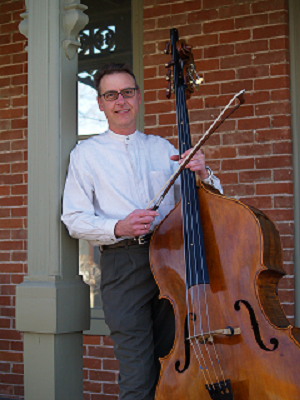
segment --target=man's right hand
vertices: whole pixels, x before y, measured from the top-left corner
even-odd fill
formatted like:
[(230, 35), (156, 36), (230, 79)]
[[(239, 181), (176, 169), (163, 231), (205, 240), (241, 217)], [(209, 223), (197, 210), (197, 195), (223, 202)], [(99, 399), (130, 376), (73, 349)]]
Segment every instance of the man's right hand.
[(114, 231), (116, 238), (124, 236), (135, 237), (147, 234), (149, 231), (151, 223), (156, 219), (154, 218), (160, 214), (156, 211), (150, 210), (144, 210), (138, 209), (129, 214), (126, 218), (117, 222)]

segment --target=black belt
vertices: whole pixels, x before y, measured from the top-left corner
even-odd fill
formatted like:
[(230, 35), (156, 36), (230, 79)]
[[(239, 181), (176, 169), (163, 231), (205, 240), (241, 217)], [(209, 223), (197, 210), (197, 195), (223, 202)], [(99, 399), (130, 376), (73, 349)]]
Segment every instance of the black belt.
[(101, 251), (104, 250), (118, 248), (123, 248), (121, 247), (128, 248), (129, 246), (138, 245), (144, 245), (149, 244), (152, 234), (153, 233), (151, 233), (138, 237), (139, 238), (125, 239), (111, 245), (101, 245), (100, 247)]

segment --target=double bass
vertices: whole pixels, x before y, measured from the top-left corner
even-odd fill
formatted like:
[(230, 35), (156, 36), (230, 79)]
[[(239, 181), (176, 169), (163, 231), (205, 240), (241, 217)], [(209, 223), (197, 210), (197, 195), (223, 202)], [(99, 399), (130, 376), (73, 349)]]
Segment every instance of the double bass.
[[(235, 199), (224, 196), (210, 186), (196, 181), (194, 173), (184, 168), (180, 174), (181, 184), (181, 200), (157, 227), (150, 242), (150, 265), (160, 291), (160, 297), (170, 301), (175, 315), (175, 339), (170, 353), (160, 360), (161, 370), (154, 400), (300, 400), (300, 329), (291, 325), (283, 310), (278, 297), (278, 282), (285, 274), (282, 265), (282, 257), (279, 233), (273, 222), (262, 212)], [(188, 116), (186, 106), (186, 95), (192, 91), (194, 69), (191, 47), (179, 40), (177, 29), (171, 29), (171, 49), (172, 59), (168, 66), (173, 69), (180, 155), (191, 147)], [(172, 90), (169, 84), (168, 97)], [(169, 71), (168, 80), (172, 79)]]

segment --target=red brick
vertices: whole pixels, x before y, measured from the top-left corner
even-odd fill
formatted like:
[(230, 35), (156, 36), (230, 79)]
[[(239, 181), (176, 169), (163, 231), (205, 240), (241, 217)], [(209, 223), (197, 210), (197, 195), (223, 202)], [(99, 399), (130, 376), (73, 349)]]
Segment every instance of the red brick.
[[(1, 315), (12, 318), (15, 318), (15, 307), (14, 305), (11, 307), (7, 307), (9, 306), (2, 307), (1, 314)], [(10, 342), (10, 350), (15, 350), (12, 346), (12, 342)]]
[(253, 57), (253, 64), (257, 65), (264, 64), (268, 64), (266, 65), (283, 62), (287, 62), (288, 60), (288, 54), (286, 50), (281, 50), (279, 51), (271, 51), (264, 53), (256, 53)]
[(222, 45), (206, 47), (208, 48), (204, 49), (204, 57), (207, 58), (213, 58), (225, 56), (234, 54), (234, 45), (230, 45), (222, 44)]
[(272, 119), (272, 127), (288, 127), (290, 128), (291, 121), (291, 117), (289, 116), (283, 115), (279, 115), (281, 116), (273, 116)]
[[(195, 12), (187, 14), (188, 19), (188, 23), (191, 24), (196, 22), (205, 21), (216, 19), (217, 19), (218, 15), (218, 13), (216, 9), (212, 9), (208, 10), (202, 9), (199, 11), (196, 9), (195, 8)], [(183, 5), (186, 3), (182, 3)]]
[(242, 30), (244, 29), (241, 29), (237, 31), (235, 30), (231, 32), (220, 33), (220, 43), (231, 43), (231, 42), (235, 43), (243, 41), (250, 40), (251, 38), (251, 31), (248, 29)]
[(268, 41), (266, 40), (256, 40), (258, 41), (254, 41), (239, 43), (237, 43), (235, 47), (236, 51), (236, 54), (250, 53), (252, 54), (256, 52), (264, 51), (268, 50)]
[(271, 179), (271, 175), (272, 175), (270, 170), (261, 171), (257, 171), (256, 170), (252, 171), (242, 172), (239, 173), (239, 177), (240, 183), (247, 183), (261, 181), (270, 181)]
[(20, 374), (24, 374), (24, 365), (22, 364), (13, 364), (12, 371), (13, 373)]
[(227, 57), (221, 60), (221, 61), (220, 65), (222, 69), (235, 68), (242, 66), (246, 66), (251, 65), (251, 55), (249, 54), (246, 54), (242, 55), (236, 55), (231, 57)]
[(243, 159), (238, 159), (222, 160), (222, 170), (238, 170), (253, 169), (254, 167), (254, 160), (253, 158)]
[(174, 111), (173, 106), (173, 104), (169, 102), (164, 102), (166, 103), (157, 102), (159, 103), (151, 103), (145, 104), (145, 113), (149, 115), (150, 114), (155, 114), (168, 113), (172, 111)]
[(243, 203), (252, 206), (261, 210), (268, 209), (270, 209), (272, 206), (273, 205), (272, 198), (271, 196), (261, 196), (257, 197), (244, 197), (243, 199)]
[(3, 372), (11, 372), (11, 367), (10, 363), (8, 363), (0, 362), (0, 371)]
[(86, 391), (95, 393), (99, 393), (102, 392), (102, 384), (100, 383), (88, 381), (84, 381), (83, 384), (83, 390)]
[(143, 24), (143, 26), (144, 32), (148, 30), (153, 30), (155, 27), (156, 20), (154, 19), (147, 19), (149, 20), (144, 19)]
[(119, 392), (119, 388), (117, 384), (113, 384), (105, 383), (103, 385), (103, 391), (108, 394), (118, 394)]
[(28, 122), (26, 118), (22, 119), (18, 119), (12, 120), (11, 127), (12, 129), (27, 128)]
[(14, 43), (16, 44), (12, 44), (4, 45), (0, 46), (0, 55), (18, 53), (23, 51), (24, 49), (24, 44), (22, 43)]
[(277, 101), (290, 100), (290, 93), (289, 89), (278, 89), (280, 90), (275, 90), (271, 92), (271, 101)]
[(28, 56), (27, 52), (22, 52), (24, 53), (13, 54), (13, 63), (26, 63), (28, 58)]
[(280, 50), (285, 49), (283, 50), (289, 49), (289, 42), (288, 38), (282, 37), (284, 38), (280, 38), (270, 39), (270, 50)]
[(151, 134), (163, 137), (171, 137), (174, 135), (174, 131), (173, 127), (169, 127), (167, 126), (165, 127), (161, 127), (155, 128), (145, 129), (145, 133), (147, 134)]
[(268, 22), (268, 14), (267, 14), (263, 13), (265, 14), (253, 15), (235, 19), (235, 28), (238, 29), (248, 27), (253, 27), (257, 26), (266, 25)]
[(285, 9), (286, 7), (286, 0), (269, 0), (265, 1), (261, 1), (257, 2), (252, 5), (253, 13), (269, 12), (271, 11)]
[(262, 104), (255, 106), (255, 114), (258, 116), (274, 114), (290, 114), (290, 103), (286, 102), (277, 103), (279, 102), (276, 103)]
[(24, 2), (21, 0), (18, 1), (10, 2), (7, 1), (2, 4), (0, 9), (1, 13), (7, 13), (18, 10), (23, 11), (24, 7)]
[(89, 374), (89, 377), (91, 381), (108, 382), (115, 382), (116, 380), (116, 374), (113, 372), (101, 371), (97, 371), (91, 370)]
[[(199, 54), (199, 50), (195, 50), (194, 53), (195, 60), (196, 62), (197, 71), (201, 71), (201, 73), (203, 73), (207, 71), (218, 70), (220, 69), (220, 61), (217, 59), (202, 60), (201, 50)], [(201, 90), (205, 90), (204, 87), (206, 85), (202, 86), (201, 85)]]
[(14, 394), (20, 398), (22, 397), (23, 399), (24, 395), (24, 386), (15, 386), (14, 389)]
[(288, 64), (275, 64), (270, 66), (270, 72), (271, 76), (278, 75), (288, 75), (289, 73), (289, 68)]
[(284, 193), (288, 194), (292, 194), (293, 192), (293, 185), (290, 183), (268, 183), (267, 185), (265, 184), (257, 184), (256, 188), (257, 194), (258, 195), (277, 194), (284, 194)]
[(156, 67), (153, 67), (149, 68), (145, 68), (144, 71), (144, 79), (151, 78), (155, 78), (156, 76)]
[(27, 84), (28, 80), (28, 75), (26, 74), (19, 74), (17, 75), (12, 77), (12, 85), (19, 86), (19, 85), (23, 85)]
[(256, 158), (255, 162), (256, 168), (261, 169), (265, 169), (280, 168), (289, 167), (293, 164), (292, 163), (291, 155), (278, 155), (274, 156), (270, 156), (262, 158)]
[(273, 154), (291, 154), (292, 152), (292, 143), (290, 142), (282, 142), (278, 143), (274, 143), (273, 146)]
[(171, 15), (162, 17), (157, 19), (157, 28), (163, 28), (176, 26), (177, 27), (186, 23), (186, 14), (182, 13), (184, 14), (178, 15)]
[(119, 365), (118, 361), (115, 359), (103, 359), (103, 370), (111, 370), (118, 371)]
[(225, 20), (220, 20), (211, 22), (207, 22), (203, 24), (203, 32), (204, 34), (218, 32), (231, 31), (235, 28), (234, 25), (234, 21), (231, 19), (227, 19)]
[(255, 138), (256, 142), (264, 142), (282, 140), (286, 140), (291, 138), (291, 135), (290, 128), (282, 128), (280, 129), (266, 129), (262, 130), (258, 129), (255, 134)]
[(255, 188), (254, 185), (250, 185), (242, 184), (244, 185), (238, 184), (236, 185), (223, 185), (224, 193), (224, 194), (232, 197), (239, 196), (237, 197), (248, 196), (253, 196), (255, 192)]
[(273, 171), (274, 175), (274, 181), (288, 181), (292, 182), (293, 180), (293, 172), (291, 168), (288, 169), (284, 168), (286, 169), (281, 169), (275, 170)]
[(239, 132), (229, 133), (225, 135), (223, 135), (223, 143), (224, 145), (235, 144), (242, 144), (251, 143), (251, 145), (254, 141), (254, 136), (253, 131), (249, 131), (245, 132)]
[(16, 384), (18, 385), (23, 384), (24, 379), (23, 376), (24, 375), (12, 374), (0, 374), (0, 381), (4, 381), (9, 384)]
[[(250, 91), (253, 90), (253, 81), (251, 80), (245, 80), (241, 81), (237, 80), (236, 81), (228, 82), (221, 83), (221, 93), (226, 94), (232, 93), (233, 94), (237, 93), (242, 90)], [(242, 109), (246, 108), (245, 107), (244, 105), (239, 111), (240, 114), (241, 110)], [(253, 114), (252, 112), (251, 117)]]
[(250, 4), (234, 4), (236, 5), (225, 7), (223, 7), (219, 9), (219, 18), (231, 18), (235, 16), (240, 16), (244, 14), (250, 14)]
[(292, 208), (293, 206), (293, 196), (289, 195), (284, 195), (280, 196), (274, 196), (274, 207), (277, 208)]
[(89, 344), (96, 345), (100, 345), (100, 336), (83, 335), (83, 343), (87, 345)]
[(287, 36), (288, 34), (288, 25), (286, 24), (280, 24), (276, 25), (273, 25), (260, 28), (254, 28), (253, 31), (253, 38), (254, 40), (258, 39), (275, 37), (280, 36)]
[[(189, 38), (188, 43), (194, 48), (193, 53), (194, 54), (196, 50), (194, 49), (200, 49), (206, 46), (214, 45), (218, 44), (218, 35), (216, 34), (211, 34), (203, 35), (199, 34), (201, 35), (193, 35), (195, 36)], [(198, 69), (198, 64), (197, 62), (196, 69)]]
[(163, 6), (155, 6), (151, 8), (146, 8), (144, 9), (143, 18), (146, 19), (150, 18), (159, 17), (162, 15), (170, 15), (170, 7), (169, 5), (165, 5)]
[(108, 394), (91, 394), (91, 398), (86, 400), (118, 400), (118, 395), (114, 396), (110, 394), (106, 395)]
[(263, 117), (259, 118), (252, 118), (242, 119), (238, 121), (238, 129), (241, 130), (247, 130), (252, 129), (265, 128), (270, 127), (270, 121), (269, 117)]
[(255, 155), (259, 155), (266, 156), (272, 154), (272, 145), (270, 144), (247, 144), (238, 147), (238, 153), (240, 157), (247, 156)]
[(0, 117), (2, 120), (5, 119), (11, 119), (18, 118), (23, 116), (23, 109), (21, 108), (12, 108), (10, 109), (6, 109), (0, 110)]
[[(11, 187), (11, 194), (14, 195), (26, 195), (28, 190), (27, 189), (27, 185), (17, 184), (19, 185), (15, 185)], [(16, 176), (14, 175), (13, 175), (11, 176)]]
[(151, 115), (149, 116), (145, 116), (144, 119), (144, 123), (145, 127), (154, 126), (158, 125), (157, 124), (156, 120), (156, 116), (155, 115)]

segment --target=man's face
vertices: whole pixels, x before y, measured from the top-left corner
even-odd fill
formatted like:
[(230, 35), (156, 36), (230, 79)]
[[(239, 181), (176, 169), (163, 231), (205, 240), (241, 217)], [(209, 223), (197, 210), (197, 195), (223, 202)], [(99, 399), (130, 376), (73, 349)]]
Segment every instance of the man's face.
[[(141, 98), (140, 91), (136, 89), (134, 97), (124, 99), (120, 93), (116, 100), (110, 101), (106, 101), (103, 96), (97, 98), (100, 110), (104, 112), (108, 120), (109, 128), (115, 133), (123, 135), (128, 135), (135, 132), (136, 126), (136, 122), (139, 106), (141, 103)], [(99, 91), (102, 94), (109, 91), (115, 91), (119, 92), (123, 89), (136, 87), (133, 77), (127, 73), (122, 72), (109, 75), (106, 75), (101, 79)]]

